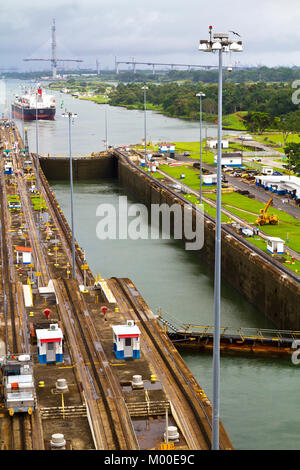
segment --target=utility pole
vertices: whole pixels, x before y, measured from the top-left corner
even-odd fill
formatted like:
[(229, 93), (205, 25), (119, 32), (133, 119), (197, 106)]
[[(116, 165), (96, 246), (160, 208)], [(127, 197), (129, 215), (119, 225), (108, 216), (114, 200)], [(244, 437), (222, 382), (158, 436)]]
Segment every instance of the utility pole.
[(74, 223), (74, 216), (73, 193), (73, 178), (72, 157), (71, 134), (71, 120), (77, 117), (77, 114), (75, 114), (71, 112), (66, 112), (61, 115), (69, 119), (69, 151), (70, 173), (70, 189), (71, 211), (71, 221), (72, 243), (72, 276), (74, 280), (76, 276), (75, 261), (75, 246)]
[(143, 86), (142, 89), (144, 92), (144, 145), (145, 159), (145, 163), (147, 171), (148, 171), (148, 166), (147, 149), (147, 137), (146, 118), (146, 90), (148, 90), (148, 88), (147, 86)]
[(37, 175), (36, 179), (37, 185), (37, 191), (39, 191), (39, 137), (38, 130), (39, 132), (38, 125), (38, 107), (37, 103), (38, 93), (36, 90), (36, 161)]
[(108, 150), (108, 131), (107, 114), (107, 109), (108, 97), (105, 93), (104, 97), (105, 99), (105, 145), (106, 153)]
[(219, 450), (220, 393), (220, 312), (221, 280), (221, 191), (222, 161), (222, 85), (223, 81), (222, 72), (222, 56), (223, 52), (243, 52), (242, 41), (235, 41), (229, 40), (229, 33), (219, 33), (212, 35), (212, 26), (209, 26), (209, 40), (200, 40), (199, 50), (203, 52), (218, 52), (219, 56), (218, 100), (218, 149), (217, 172), (217, 194), (215, 244), (215, 265), (214, 288), (214, 332), (213, 355), (213, 405), (212, 428), (212, 450)]
[(205, 95), (203, 92), (201, 92), (195, 95), (200, 98), (200, 117), (199, 119), (200, 121), (200, 199), (200, 204), (202, 204), (202, 98), (206, 96)]

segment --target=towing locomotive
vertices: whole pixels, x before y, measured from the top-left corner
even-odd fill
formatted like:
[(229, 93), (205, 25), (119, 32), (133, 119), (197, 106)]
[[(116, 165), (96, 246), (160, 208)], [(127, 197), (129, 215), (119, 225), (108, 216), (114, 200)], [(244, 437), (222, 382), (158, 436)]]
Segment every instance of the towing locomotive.
[(25, 413), (32, 414), (35, 408), (36, 400), (35, 388), (33, 374), (33, 364), (29, 354), (10, 354), (0, 360), (0, 364), (2, 373), (3, 395), (4, 407), (7, 409), (12, 417), (15, 413)]

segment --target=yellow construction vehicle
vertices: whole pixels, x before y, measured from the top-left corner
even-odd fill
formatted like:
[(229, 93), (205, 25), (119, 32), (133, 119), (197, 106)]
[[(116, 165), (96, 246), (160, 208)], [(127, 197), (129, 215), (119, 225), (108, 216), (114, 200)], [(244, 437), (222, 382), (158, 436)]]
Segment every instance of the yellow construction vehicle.
[(270, 214), (272, 215), (267, 215), (267, 211), (272, 202), (273, 198), (271, 197), (264, 208), (262, 209), (260, 209), (260, 214), (256, 220), (256, 224), (261, 225), (259, 226), (268, 224), (275, 225), (279, 223), (278, 216), (276, 215)]

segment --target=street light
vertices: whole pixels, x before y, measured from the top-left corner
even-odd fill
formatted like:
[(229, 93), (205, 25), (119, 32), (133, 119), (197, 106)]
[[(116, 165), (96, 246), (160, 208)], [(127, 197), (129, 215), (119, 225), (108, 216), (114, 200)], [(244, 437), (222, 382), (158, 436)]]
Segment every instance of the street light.
[[(23, 98), (21, 94), (22, 113), (22, 126), (23, 138), (23, 142), (24, 144), (25, 136), (25, 131), (24, 114), (24, 107)], [(24, 94), (24, 86), (21, 86), (21, 89)]]
[(38, 125), (38, 107), (37, 105), (38, 91), (36, 91), (36, 159), (37, 175), (36, 179), (37, 185), (37, 191), (39, 191), (39, 155), (38, 157), (39, 151), (39, 144)]
[(145, 154), (145, 162), (146, 168), (148, 171), (148, 166), (147, 149), (147, 141), (146, 124), (146, 90), (148, 90), (148, 86), (144, 86), (141, 88), (144, 92), (144, 136)]
[(209, 26), (209, 40), (200, 40), (199, 50), (205, 52), (219, 52), (219, 69), (218, 92), (218, 148), (217, 171), (217, 196), (216, 219), (215, 246), (215, 268), (214, 291), (214, 334), (213, 357), (213, 408), (212, 431), (212, 450), (219, 450), (219, 415), (220, 405), (219, 407), (220, 389), (219, 385), (220, 379), (220, 301), (221, 279), (221, 178), (222, 168), (221, 164), (222, 154), (222, 52), (243, 52), (242, 41), (233, 41), (229, 39), (229, 34), (225, 33), (216, 33), (212, 35), (212, 26)]
[(24, 115), (24, 110), (23, 101), (22, 103), (22, 130), (23, 138), (23, 142), (24, 144), (25, 136), (25, 130)]
[(200, 204), (202, 204), (202, 98), (206, 96), (203, 92), (198, 92), (200, 93), (196, 94), (196, 97), (199, 97), (200, 105)]
[(73, 197), (73, 179), (72, 158), (71, 136), (71, 120), (77, 117), (77, 114), (75, 114), (71, 112), (66, 112), (62, 114), (62, 117), (65, 117), (69, 119), (69, 149), (70, 171), (70, 182), (71, 204), (71, 221), (72, 243), (72, 276), (74, 280), (76, 275), (75, 270), (75, 247), (74, 226), (74, 218)]
[(288, 155), (289, 161), (288, 165), (289, 175), (289, 179), (290, 181), (291, 173), (291, 156), (293, 159), (294, 154), (294, 150), (290, 150), (289, 154)]
[(107, 104), (108, 96), (106, 95), (104, 95), (105, 103), (105, 143), (106, 153), (108, 149), (108, 145), (107, 138), (108, 138), (107, 133)]

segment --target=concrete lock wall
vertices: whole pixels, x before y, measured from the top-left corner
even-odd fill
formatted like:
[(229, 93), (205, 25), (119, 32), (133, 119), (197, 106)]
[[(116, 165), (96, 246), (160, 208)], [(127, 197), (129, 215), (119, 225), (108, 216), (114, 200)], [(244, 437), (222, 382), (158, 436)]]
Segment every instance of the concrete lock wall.
[[(101, 178), (112, 178), (116, 177), (117, 171), (117, 159), (112, 156), (102, 156), (96, 157), (73, 158), (72, 162), (73, 174), (74, 181)], [(70, 177), (70, 168), (69, 159), (60, 157), (51, 157), (49, 158), (40, 158), (40, 164), (42, 169), (47, 177), (48, 180), (68, 180)]]
[[(244, 296), (272, 321), (278, 328), (300, 330), (300, 304), (299, 300), (300, 288), (297, 281), (281, 273), (271, 262), (267, 262), (258, 255), (228, 235), (222, 232), (222, 277)], [(166, 203), (171, 205), (179, 201), (166, 190), (160, 190), (149, 178), (120, 159), (118, 166), (118, 176), (120, 184), (136, 199), (149, 207), (151, 203), (161, 204)], [(214, 263), (215, 239), (215, 225), (206, 219), (204, 229), (204, 247), (197, 252), (203, 259), (213, 267)]]

